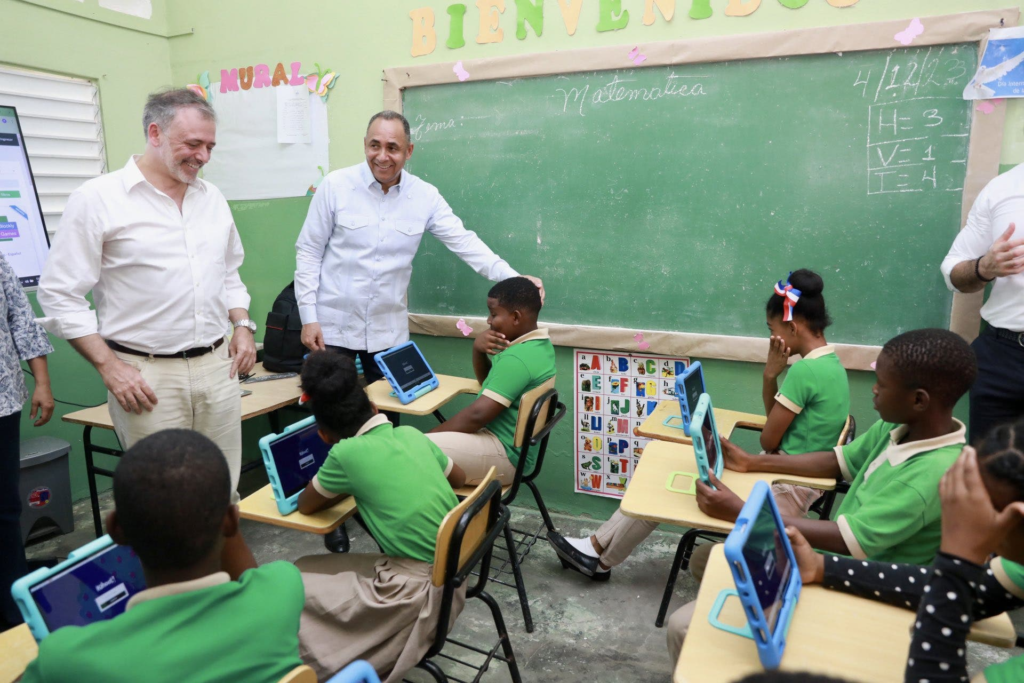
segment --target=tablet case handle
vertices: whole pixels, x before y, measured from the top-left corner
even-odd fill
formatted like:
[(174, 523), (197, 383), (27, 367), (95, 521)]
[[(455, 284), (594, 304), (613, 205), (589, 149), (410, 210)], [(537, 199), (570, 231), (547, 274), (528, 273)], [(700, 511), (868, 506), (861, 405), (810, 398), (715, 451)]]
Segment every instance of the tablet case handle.
[[(681, 471), (674, 471), (669, 474), (665, 487), (668, 491), (690, 495), (696, 495), (696, 482), (699, 478), (699, 474)], [(691, 480), (688, 488), (674, 488), (675, 479), (679, 476), (687, 477)]]
[[(669, 416), (664, 420), (662, 424), (667, 427), (675, 429), (683, 430), (685, 431), (687, 427), (681, 416)], [(673, 421), (679, 421), (679, 424), (673, 424)]]
[(741, 627), (736, 627), (720, 621), (719, 617), (726, 602), (729, 597), (735, 597), (738, 601), (739, 595), (736, 589), (723, 589), (718, 595), (708, 616), (708, 620), (711, 625), (718, 629), (744, 638), (753, 639), (753, 635), (748, 622)]

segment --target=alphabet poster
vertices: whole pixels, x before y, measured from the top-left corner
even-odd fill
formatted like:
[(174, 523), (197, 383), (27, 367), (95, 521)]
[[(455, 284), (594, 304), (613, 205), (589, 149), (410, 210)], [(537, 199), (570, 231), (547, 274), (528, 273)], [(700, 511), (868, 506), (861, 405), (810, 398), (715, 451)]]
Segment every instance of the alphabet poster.
[(576, 447), (575, 492), (617, 498), (623, 497), (633, 472), (649, 440), (638, 436), (635, 432), (661, 400), (676, 400), (675, 379), (690, 363), (689, 358), (672, 358), (661, 356), (613, 353), (602, 351), (575, 349), (576, 382)]

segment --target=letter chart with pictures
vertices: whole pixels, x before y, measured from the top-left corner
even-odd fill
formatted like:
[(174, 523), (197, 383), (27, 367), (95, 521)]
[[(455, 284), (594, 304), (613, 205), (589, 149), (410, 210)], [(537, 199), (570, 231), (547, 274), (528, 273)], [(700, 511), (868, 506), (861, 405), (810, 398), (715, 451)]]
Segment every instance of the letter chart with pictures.
[(649, 439), (637, 436), (636, 431), (661, 400), (675, 400), (675, 377), (689, 365), (689, 359), (646, 355), (609, 353), (600, 351), (575, 349), (576, 382), (576, 471), (575, 492), (602, 496), (621, 498)]

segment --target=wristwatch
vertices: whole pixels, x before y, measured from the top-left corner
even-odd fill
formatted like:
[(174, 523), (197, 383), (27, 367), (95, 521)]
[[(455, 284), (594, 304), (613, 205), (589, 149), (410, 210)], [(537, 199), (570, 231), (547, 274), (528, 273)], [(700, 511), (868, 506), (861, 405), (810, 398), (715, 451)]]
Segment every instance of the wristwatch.
[(257, 329), (257, 324), (253, 320), (249, 319), (244, 319), (237, 321), (233, 322), (233, 328), (244, 327), (250, 330), (254, 334)]

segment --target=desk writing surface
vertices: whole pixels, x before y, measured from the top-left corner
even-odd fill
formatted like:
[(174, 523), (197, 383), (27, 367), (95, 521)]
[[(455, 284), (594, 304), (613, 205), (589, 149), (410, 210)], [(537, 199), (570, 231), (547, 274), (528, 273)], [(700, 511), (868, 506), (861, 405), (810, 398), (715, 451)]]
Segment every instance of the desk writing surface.
[[(692, 446), (658, 441), (647, 444), (619, 507), (625, 515), (636, 518), (715, 531), (728, 532), (734, 527), (733, 523), (713, 518), (700, 511), (695, 496), (667, 490), (665, 486), (670, 473), (677, 471), (697, 473), (697, 464)], [(835, 489), (835, 479), (764, 473), (740, 473), (725, 469), (722, 478), (723, 483), (745, 501), (758, 481), (798, 484), (821, 490)], [(674, 488), (686, 488), (689, 483), (686, 477), (678, 477)]]
[(271, 484), (267, 485), (242, 500), (239, 504), (240, 516), (245, 519), (287, 528), (319, 534), (325, 534), (337, 528), (356, 512), (355, 499), (350, 496), (331, 507), (317, 512), (311, 515), (305, 515), (297, 511), (287, 515), (281, 515), (277, 507)]
[[(830, 675), (840, 672), (844, 679), (866, 683), (902, 683), (915, 612), (823, 588), (819, 585), (805, 585), (793, 616), (780, 669)], [(673, 678), (674, 683), (729, 683), (763, 670), (753, 640), (739, 637), (712, 627), (707, 618), (714, 601), (722, 590), (736, 588), (720, 544), (712, 549), (700, 589), (694, 614)], [(1004, 640), (1012, 626), (1007, 614), (975, 622), (969, 635), (970, 640), (995, 644), (987, 638), (997, 633)], [(739, 598), (729, 597), (719, 618), (726, 624), (740, 626), (746, 622)]]
[(0, 633), (0, 683), (10, 683), (23, 674), (26, 667), (38, 655), (38, 646), (27, 625), (22, 624), (14, 628)]
[(408, 404), (402, 404), (397, 397), (389, 395), (393, 390), (386, 379), (379, 380), (365, 388), (372, 403), (380, 410), (419, 416), (431, 414), (442, 407), (459, 394), (475, 394), (480, 391), (480, 384), (474, 379), (445, 375), (436, 375), (440, 385), (435, 389), (421, 396)]
[[(681, 413), (678, 400), (659, 401), (656, 408), (636, 430), (636, 436), (669, 442), (690, 445), (692, 441), (681, 428), (664, 425), (664, 421), (670, 417), (678, 418), (671, 423), (681, 425)], [(717, 408), (714, 408), (714, 415), (720, 435), (731, 438), (736, 427), (760, 429), (764, 427), (766, 418), (762, 415), (741, 412)]]
[[(299, 384), (299, 376), (257, 383), (239, 384), (240, 389), (252, 391), (251, 395), (242, 397), (242, 421), (271, 412), (279, 408), (296, 403), (301, 395)], [(61, 419), (66, 422), (105, 429), (114, 429), (108, 410), (108, 405), (104, 404), (66, 414)], [(251, 374), (258, 376), (274, 374), (264, 369), (261, 363), (256, 363)]]

